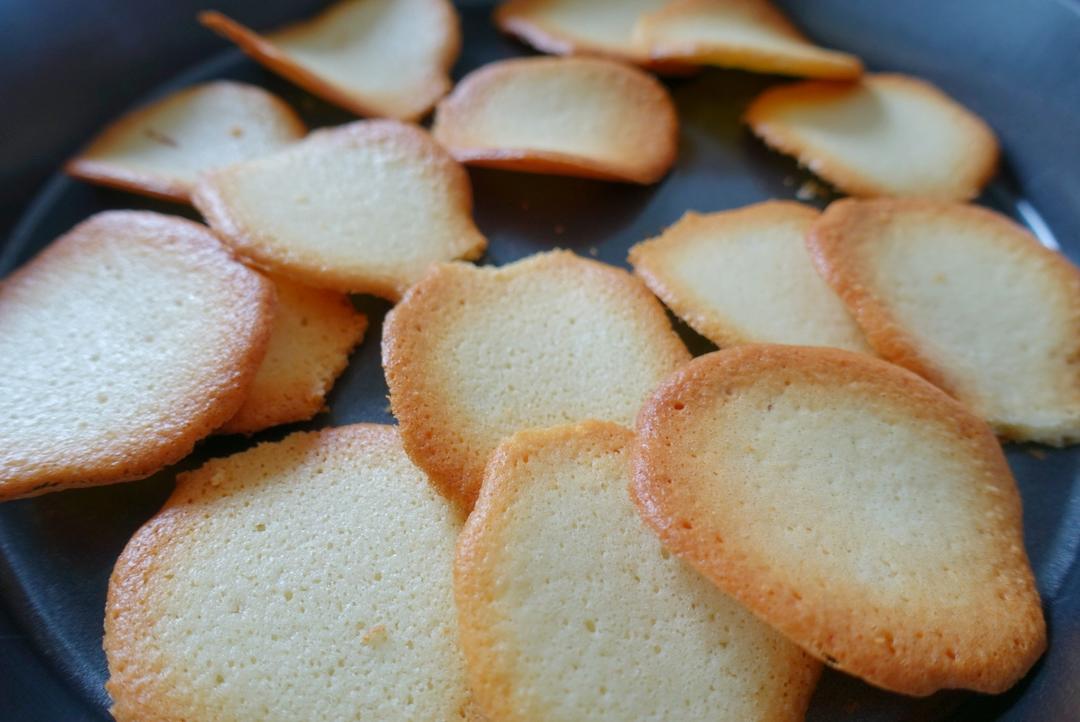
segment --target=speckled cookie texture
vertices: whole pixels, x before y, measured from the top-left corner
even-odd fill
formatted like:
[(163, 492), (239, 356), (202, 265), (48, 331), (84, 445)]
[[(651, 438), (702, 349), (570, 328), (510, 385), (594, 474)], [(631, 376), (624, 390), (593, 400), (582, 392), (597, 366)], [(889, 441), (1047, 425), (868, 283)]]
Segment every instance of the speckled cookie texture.
[(468, 719), (469, 698), (458, 644), (452, 586), (452, 559), (461, 521), (454, 508), (436, 493), (404, 454), (396, 428), (376, 425), (356, 425), (310, 433), (301, 432), (207, 464), (179, 477), (176, 489), (161, 511), (137, 532), (120, 557), (110, 580), (104, 644), (109, 665), (112, 714), (120, 721), (362, 719), (440, 722)]
[(476, 498), (486, 461), (501, 439), (523, 429), (595, 418), (630, 424), (649, 390), (690, 357), (657, 301), (639, 281), (625, 271), (560, 250), (536, 255), (499, 268), (454, 264), (440, 265), (412, 289), (386, 318), (382, 352), (393, 412), (400, 424), (407, 452), (441, 490), (468, 509)]
[(471, 689), (488, 717), (506, 722), (605, 720), (802, 721), (821, 666), (664, 548), (637, 515), (627, 490), (632, 431), (610, 423), (590, 421), (575, 425), (520, 432), (501, 443), (488, 465), (480, 498), (459, 541), (455, 570), (455, 590)]
[(75, 227), (0, 284), (0, 406), (4, 420), (0, 427), (0, 499), (28, 496), (61, 489), (121, 482), (145, 477), (187, 455), (196, 443), (236, 413), (264, 356), (272, 322), (274, 294), (270, 281), (238, 262), (206, 227), (183, 219), (146, 212), (116, 211), (98, 214)]
[(1042, 246), (1029, 232), (993, 211), (971, 205), (879, 198), (872, 201), (845, 200), (832, 204), (807, 235), (810, 253), (820, 271), (845, 302), (880, 356), (918, 373), (964, 402), (1006, 438), (1062, 445), (1080, 440), (1080, 271), (1061, 254)]
[(829, 346), (870, 353), (870, 347), (842, 301), (816, 271), (805, 246), (805, 236), (819, 215), (815, 208), (794, 202), (770, 201), (736, 209), (706, 214), (688, 212), (659, 236), (633, 246), (628, 256), (634, 270), (668, 307), (698, 332), (721, 347), (753, 342)]
[(929, 82), (909, 76), (885, 73), (865, 75), (858, 82), (846, 83), (811, 81), (769, 88), (751, 103), (744, 118), (755, 134), (776, 150), (795, 157), (798, 162), (849, 195), (921, 197), (943, 200), (967, 200), (974, 198), (995, 173), (1000, 152), (995, 134), (983, 120)]
[(666, 546), (776, 629), (825, 662), (887, 690), (922, 696), (944, 688), (964, 688), (995, 694), (1009, 688), (1028, 671), (1046, 647), (1045, 623), (1023, 542), (1020, 498), (1006, 460), (990, 428), (945, 393), (906, 370), (864, 354), (824, 348), (748, 345), (701, 356), (668, 378), (645, 404), (638, 419), (632, 490), (641, 514)]
[(235, 165), (203, 177), (194, 195), (194, 203), (210, 224), (233, 248), (257, 265), (310, 286), (350, 293), (368, 293), (396, 301), (433, 263), (480, 256), (487, 244), (472, 220), (472, 191), (467, 173), (426, 131), (412, 124), (383, 120), (363, 121), (315, 131), (303, 141), (277, 153)]

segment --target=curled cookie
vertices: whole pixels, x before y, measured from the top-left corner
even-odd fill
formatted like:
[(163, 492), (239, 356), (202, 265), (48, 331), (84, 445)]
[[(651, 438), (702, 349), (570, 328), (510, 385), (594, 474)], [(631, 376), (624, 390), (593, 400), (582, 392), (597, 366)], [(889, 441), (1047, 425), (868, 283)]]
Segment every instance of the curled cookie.
[(138, 531), (121, 554), (109, 582), (104, 639), (114, 717), (120, 722), (151, 720), (465, 720), (469, 698), (457, 635), (452, 585), (452, 561), (461, 519), (407, 459), (394, 427), (357, 424), (316, 433), (299, 433), (208, 464), (182, 476), (164, 508)]
[(625, 271), (560, 250), (533, 256), (501, 268), (446, 263), (435, 268), (386, 316), (382, 353), (393, 413), (399, 421), (407, 452), (445, 494), (470, 509), (478, 493), (485, 463), (500, 440), (516, 431), (594, 418), (630, 424), (649, 390), (690, 356), (671, 327), (660, 305), (640, 282)]
[(306, 128), (294, 111), (277, 97), (255, 86), (229, 81), (216, 81), (180, 91), (123, 116), (99, 134), (89, 146), (64, 167), (68, 174), (83, 180), (147, 195), (186, 203), (201, 173), (278, 150), (304, 136)]
[(145, 212), (117, 211), (99, 214), (72, 229), (0, 285), (0, 403), (5, 421), (0, 426), (0, 500), (30, 496), (61, 489), (112, 483), (143, 478), (187, 455), (196, 442), (230, 418), (239, 408), (265, 352), (273, 311), (273, 288), (269, 281), (236, 261), (207, 228), (187, 220)]
[(472, 195), (467, 172), (420, 127), (395, 121), (361, 121), (317, 131), (288, 149), (204, 176), (192, 200), (213, 228), (237, 250), (261, 266), (314, 287), (354, 293), (369, 293), (395, 300), (434, 263), (459, 258), (476, 258), (487, 245), (471, 219)]
[(663, 548), (637, 514), (627, 492), (632, 432), (614, 424), (591, 421), (578, 425), (520, 432), (501, 443), (487, 468), (481, 495), (460, 538), (455, 566), (455, 590), (470, 686), (479, 705), (490, 718), (510, 722), (554, 722), (652, 720), (802, 721), (821, 665)]
[(1023, 676), (1046, 648), (1046, 632), (1038, 595), (1023, 544), (1020, 498), (1003, 454), (990, 428), (950, 397), (911, 372), (867, 355), (825, 348), (749, 345), (702, 356), (670, 376), (646, 402), (638, 419), (632, 492), (643, 517), (668, 547), (761, 618), (818, 658), (880, 687), (905, 694), (926, 695), (943, 688), (964, 688), (990, 693), (1003, 692)]
[(1006, 438), (1062, 445), (1080, 439), (1080, 271), (1059, 253), (1044, 247), (1028, 232), (996, 212), (970, 205), (912, 200), (882, 199), (867, 201), (842, 200), (831, 205), (808, 234), (809, 249), (820, 271), (846, 303), (881, 357), (913, 370), (961, 400)]
[(820, 214), (814, 208), (793, 202), (770, 201), (739, 209), (702, 215), (690, 212), (659, 236), (631, 247), (629, 259), (636, 273), (682, 320), (720, 347), (749, 343), (776, 343), (835, 347), (868, 353), (871, 349), (841, 300), (816, 271), (807, 252), (804, 236)]
[(350, 352), (362, 341), (368, 319), (354, 308), (348, 296), (337, 292), (310, 288), (279, 277), (274, 279), (278, 301), (267, 351), (240, 410), (219, 429), (219, 433), (253, 433), (272, 426), (306, 420), (323, 409), (326, 397), (336, 378), (345, 370)]
[(458, 16), (448, 0), (342, 0), (309, 21), (262, 35), (213, 10), (199, 14), (200, 22), (231, 41), (259, 63), (323, 99), (361, 115), (414, 120), (425, 114), (452, 86), (449, 71), (460, 51), (461, 39)]
[(758, 72), (831, 79), (852, 79), (862, 74), (862, 62), (852, 55), (815, 46), (788, 19), (767, 0), (674, 0), (660, 10), (642, 16), (635, 27), (634, 39), (651, 59), (736, 68)]
[(495, 21), (500, 29), (518, 37), (541, 52), (559, 55), (593, 55), (648, 66), (655, 70), (685, 72), (689, 66), (676, 63), (653, 62), (646, 51), (634, 39), (635, 26), (643, 15), (663, 9), (669, 0), (528, 0), (509, 0), (496, 8)]
[(859, 82), (847, 84), (812, 81), (769, 89), (753, 101), (744, 118), (755, 133), (776, 150), (796, 157), (800, 163), (847, 194), (859, 196), (915, 196), (964, 201), (975, 197), (996, 171), (999, 152), (997, 138), (985, 122), (929, 83), (899, 74), (877, 74), (864, 76)]
[(678, 125), (675, 107), (665, 87), (645, 72), (612, 61), (589, 58), (525, 58), (494, 62), (466, 76), (449, 96), (440, 103), (432, 133), (461, 163), (520, 171), (648, 183), (657, 182), (673, 165), (677, 153)]

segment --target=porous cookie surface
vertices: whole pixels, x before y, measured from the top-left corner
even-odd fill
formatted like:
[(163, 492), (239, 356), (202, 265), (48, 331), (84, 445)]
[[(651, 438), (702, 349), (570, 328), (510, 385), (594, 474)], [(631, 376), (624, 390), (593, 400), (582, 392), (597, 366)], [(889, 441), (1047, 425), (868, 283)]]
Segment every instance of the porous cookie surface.
[(542, 52), (563, 55), (598, 55), (640, 64), (649, 64), (649, 56), (634, 42), (634, 29), (642, 15), (659, 10), (670, 0), (590, 0), (584, 3), (577, 0), (509, 0), (498, 7), (495, 13), (495, 23), (504, 31), (514, 34)]
[(213, 228), (244, 255), (275, 272), (310, 285), (344, 292), (369, 293), (395, 300), (435, 262), (480, 256), (487, 243), (472, 221), (472, 192), (466, 171), (420, 127), (396, 121), (362, 121), (313, 132), (308, 138), (281, 152), (230, 167), (203, 177), (193, 200)]
[(872, 201), (839, 201), (828, 208), (808, 237), (810, 251), (822, 273), (846, 302), (880, 356), (920, 374), (963, 401), (1005, 437), (1062, 444), (1080, 439), (1080, 272), (1065, 257), (1042, 246), (1032, 235), (1001, 215), (980, 207), (958, 204), (879, 199)]
[(487, 65), (465, 77), (450, 96), (440, 102), (432, 135), (459, 160), (469, 164), (524, 171), (649, 183), (658, 181), (673, 164), (677, 153), (678, 125), (675, 109), (667, 90), (646, 72), (612, 61), (592, 58), (526, 58), (501, 61)]
[(896, 692), (922, 696), (943, 688), (966, 688), (995, 694), (1008, 688), (1024, 675), (1046, 647), (1046, 630), (1022, 536), (1020, 499), (1007, 464), (991, 430), (956, 401), (912, 373), (869, 356), (833, 349), (764, 345), (738, 347), (700, 357), (672, 375), (647, 401), (638, 419), (632, 490), (640, 511), (667, 546), (759, 616), (809, 652), (848, 673)]
[(452, 558), (461, 520), (405, 455), (394, 427), (358, 425), (300, 434), (209, 463), (183, 476), (163, 509), (137, 532), (122, 554), (110, 579), (104, 644), (111, 674), (108, 685), (116, 720), (239, 720), (362, 719), (438, 722), (464, 719), (468, 696), (457, 635), (452, 587)]
[(852, 55), (816, 46), (794, 27), (781, 12), (765, 0), (674, 0), (658, 11), (644, 14), (635, 25), (634, 39), (650, 58), (745, 69), (751, 71), (833, 79), (857, 78), (863, 70), (860, 60)]
[(414, 120), (423, 116), (452, 85), (449, 72), (461, 49), (460, 23), (452, 5), (446, 0), (342, 0), (311, 20), (263, 36), (214, 10), (200, 14), (200, 22), (235, 43), (254, 60), (322, 98), (361, 115)]
[(189, 453), (196, 442), (235, 414), (265, 352), (273, 310), (273, 287), (264, 277), (238, 263), (206, 227), (183, 219), (144, 212), (118, 211), (98, 214), (74, 228), (0, 284), (0, 400), (4, 422), (0, 426), (0, 500), (60, 489), (118, 482), (145, 477)]
[(859, 82), (847, 84), (812, 81), (769, 89), (752, 102), (744, 119), (769, 146), (794, 157), (803, 165), (844, 192), (859, 196), (913, 196), (958, 200), (974, 198), (995, 172), (999, 151), (995, 134), (980, 118), (925, 81), (897, 74), (865, 75)]
[(355, 309), (346, 294), (310, 288), (279, 277), (274, 279), (278, 300), (267, 352), (253, 380), (240, 410), (218, 431), (222, 433), (252, 433), (272, 426), (309, 419), (324, 408), (326, 396), (335, 380), (345, 370), (350, 352), (362, 340), (367, 324), (367, 318)]
[(816, 271), (807, 252), (804, 237), (819, 214), (814, 208), (793, 202), (770, 201), (734, 210), (701, 215), (690, 211), (658, 237), (632, 246), (628, 259), (651, 290), (694, 329), (721, 347), (745, 343), (775, 343), (837, 347), (869, 353), (869, 346), (841, 300)]
[(104, 130), (92, 143), (64, 168), (69, 174), (84, 180), (186, 203), (201, 173), (281, 149), (304, 135), (307, 129), (294, 111), (277, 97), (255, 86), (229, 81), (216, 81), (183, 90), (122, 117)]
[(544, 720), (551, 722), (650, 720), (769, 721), (802, 720), (821, 665), (762, 622), (663, 547), (637, 515), (627, 492), (632, 432), (611, 423), (586, 422), (579, 425), (520, 432), (501, 444), (488, 466), (481, 495), (459, 542), (455, 571), (455, 589), (471, 690), (488, 717), (509, 722)]
[(624, 271), (561, 250), (533, 256), (500, 268), (442, 264), (411, 289), (403, 301), (389, 313), (384, 329), (382, 351), (393, 413), (399, 421), (407, 452), (442, 491), (469, 508), (478, 492), (486, 460), (501, 439), (521, 429), (597, 418), (630, 424), (649, 390), (690, 357), (657, 302), (640, 282)]

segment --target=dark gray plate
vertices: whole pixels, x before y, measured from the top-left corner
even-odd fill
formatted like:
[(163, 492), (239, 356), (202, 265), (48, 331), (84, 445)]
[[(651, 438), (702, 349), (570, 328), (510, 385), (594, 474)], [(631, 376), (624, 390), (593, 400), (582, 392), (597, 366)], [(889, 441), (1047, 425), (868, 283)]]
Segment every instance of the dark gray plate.
[[(1006, 154), (1004, 169), (980, 200), (1030, 226), (1046, 244), (1058, 244), (1076, 261), (1080, 256), (1080, 15), (1071, 2), (886, 2), (820, 0), (787, 8), (819, 41), (861, 54), (872, 68), (901, 70), (930, 78), (987, 119), (1003, 138)], [(104, 599), (110, 567), (130, 535), (167, 497), (177, 470), (299, 428), (363, 421), (389, 422), (377, 345), (385, 302), (362, 298), (356, 300), (373, 318), (368, 338), (333, 391), (330, 412), (310, 424), (273, 430), (250, 441), (209, 439), (185, 462), (150, 479), (126, 485), (62, 493), (0, 506), (0, 594), (17, 623), (0, 622), (0, 719), (99, 719), (107, 716), (101, 638)], [(473, 171), (477, 221), (492, 243), (486, 262), (501, 264), (557, 245), (622, 265), (629, 245), (658, 232), (688, 209), (704, 211), (734, 207), (769, 198), (791, 198), (809, 176), (750, 137), (737, 121), (748, 100), (778, 78), (711, 70), (692, 78), (669, 81), (683, 121), (679, 164), (665, 182), (650, 188), (485, 171)], [(837, 673), (827, 672), (812, 704), (811, 720), (1080, 719), (1080, 575), (1076, 574), (1080, 524), (1080, 452), (1012, 447), (1008, 456), (1023, 493), (1027, 543), (1051, 625), (1051, 650), (1022, 684), (999, 698), (947, 692), (918, 701), (884, 693)], [(134, 207), (191, 215), (190, 210), (53, 177), (23, 218), (0, 253), (0, 272), (7, 273), (75, 223), (102, 209)], [(232, 50), (225, 50), (160, 89), (160, 93), (201, 80), (226, 77), (257, 83), (283, 96), (313, 124), (340, 123), (351, 118), (270, 75)], [(455, 72), (458, 76), (487, 61), (528, 52), (492, 30), (486, 6), (464, 8), (465, 50)], [(681, 328), (693, 351), (709, 351), (708, 343)]]

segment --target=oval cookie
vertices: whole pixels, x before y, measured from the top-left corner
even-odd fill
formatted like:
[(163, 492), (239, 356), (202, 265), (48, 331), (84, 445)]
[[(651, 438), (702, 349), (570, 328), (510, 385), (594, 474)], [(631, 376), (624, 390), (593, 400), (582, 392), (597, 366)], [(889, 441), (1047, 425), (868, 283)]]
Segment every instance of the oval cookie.
[(807, 236), (810, 251), (821, 273), (844, 300), (881, 357), (913, 370), (964, 402), (1005, 437), (1060, 445), (1080, 439), (1080, 271), (1059, 253), (1045, 248), (1031, 234), (1001, 215), (977, 206), (924, 201), (880, 199), (871, 201), (842, 201), (831, 204)]
[(660, 180), (675, 161), (679, 127), (675, 109), (667, 90), (647, 73), (612, 61), (588, 58), (528, 58), (497, 61), (464, 77), (452, 94), (440, 103), (432, 133), (461, 163), (527, 172), (577, 176), (648, 184)]
[(268, 280), (236, 261), (206, 227), (183, 219), (146, 212), (116, 211), (95, 215), (58, 239), (0, 285), (0, 406), (6, 423), (0, 424), (0, 501), (59, 489), (113, 483), (145, 477), (187, 455), (196, 442), (230, 418), (239, 408), (265, 352), (273, 314), (273, 288)]
[(820, 660), (878, 686), (910, 695), (926, 695), (943, 688), (962, 688), (1000, 693), (1022, 677), (1046, 648), (1046, 628), (1022, 538), (1020, 498), (1004, 456), (991, 430), (954, 400), (913, 373), (866, 355), (824, 348), (749, 345), (701, 356), (671, 376), (646, 402), (638, 419), (632, 490), (641, 513), (665, 545), (762, 618)]

